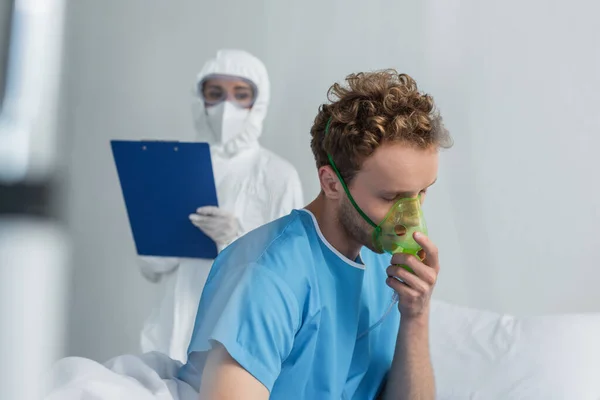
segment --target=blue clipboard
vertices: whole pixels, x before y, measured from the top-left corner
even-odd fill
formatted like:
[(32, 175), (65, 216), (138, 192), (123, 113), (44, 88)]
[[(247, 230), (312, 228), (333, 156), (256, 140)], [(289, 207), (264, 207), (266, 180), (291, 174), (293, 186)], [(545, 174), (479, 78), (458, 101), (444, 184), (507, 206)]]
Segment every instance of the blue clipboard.
[(139, 255), (214, 259), (217, 255), (217, 248), (215, 243), (190, 222), (189, 217), (198, 207), (218, 204), (209, 147), (207, 143), (192, 143), (157, 141), (130, 141), (112, 140), (111, 147), (136, 248)]

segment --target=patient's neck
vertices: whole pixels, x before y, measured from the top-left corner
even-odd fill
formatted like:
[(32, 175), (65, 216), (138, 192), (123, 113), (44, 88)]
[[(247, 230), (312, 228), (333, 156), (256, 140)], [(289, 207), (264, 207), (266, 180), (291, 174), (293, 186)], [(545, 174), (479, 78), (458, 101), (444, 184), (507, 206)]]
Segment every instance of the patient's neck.
[(326, 198), (324, 194), (320, 193), (315, 200), (305, 207), (309, 211), (314, 215), (321, 231), (326, 240), (330, 244), (344, 256), (351, 260), (356, 260), (359, 254), (362, 245), (349, 237), (340, 224), (338, 214), (338, 204), (332, 200)]

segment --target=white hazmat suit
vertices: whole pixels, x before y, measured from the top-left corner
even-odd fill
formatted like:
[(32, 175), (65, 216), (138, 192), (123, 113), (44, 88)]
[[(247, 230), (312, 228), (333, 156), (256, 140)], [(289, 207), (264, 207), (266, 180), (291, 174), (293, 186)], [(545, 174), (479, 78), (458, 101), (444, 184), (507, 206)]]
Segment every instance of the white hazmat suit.
[[(192, 223), (201, 229), (216, 242), (220, 250), (243, 234), (257, 227), (287, 214), (293, 209), (304, 206), (301, 185), (297, 172), (290, 163), (263, 147), (258, 142), (269, 103), (270, 85), (266, 69), (260, 60), (246, 52), (238, 50), (220, 50), (215, 58), (206, 63), (197, 77), (197, 84), (208, 76), (230, 76), (242, 78), (253, 83), (258, 93), (250, 110), (241, 109), (226, 101), (217, 106), (207, 107), (201, 97), (194, 98), (193, 112), (198, 141), (208, 142), (210, 146), (219, 207), (204, 207), (190, 217)], [(146, 322), (141, 335), (142, 352), (158, 351), (184, 363), (187, 359), (187, 350), (191, 337), (201, 293), (212, 264), (212, 260), (153, 257), (140, 257), (142, 273), (150, 280), (156, 282), (166, 275), (166, 292), (160, 307), (156, 309)]]

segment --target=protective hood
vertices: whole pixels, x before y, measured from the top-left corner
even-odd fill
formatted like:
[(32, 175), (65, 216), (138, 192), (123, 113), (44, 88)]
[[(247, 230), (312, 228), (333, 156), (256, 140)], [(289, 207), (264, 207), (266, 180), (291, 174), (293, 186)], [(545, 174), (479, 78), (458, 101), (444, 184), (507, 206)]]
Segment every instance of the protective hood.
[(208, 61), (197, 76), (196, 85), (206, 77), (215, 74), (236, 76), (250, 80), (255, 84), (258, 91), (256, 100), (244, 121), (240, 124), (239, 133), (231, 135), (220, 141), (216, 138), (209, 123), (210, 117), (201, 98), (195, 95), (193, 102), (193, 117), (198, 140), (210, 143), (212, 151), (224, 156), (231, 157), (245, 149), (258, 146), (258, 139), (262, 133), (263, 121), (266, 116), (270, 98), (270, 85), (268, 75), (264, 64), (256, 57), (242, 50), (220, 50), (214, 59)]

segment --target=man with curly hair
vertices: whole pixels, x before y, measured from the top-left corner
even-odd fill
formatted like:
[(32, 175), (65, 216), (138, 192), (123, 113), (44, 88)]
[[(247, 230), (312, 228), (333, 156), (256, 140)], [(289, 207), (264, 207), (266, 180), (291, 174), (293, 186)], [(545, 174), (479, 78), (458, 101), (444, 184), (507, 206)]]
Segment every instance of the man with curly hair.
[[(181, 369), (180, 377), (200, 391), (200, 399), (434, 399), (435, 387), (429, 352), (429, 301), (439, 270), (437, 248), (424, 234), (414, 234), (424, 251), (421, 258), (403, 254), (383, 255), (373, 241), (373, 230), (399, 198), (419, 196), (422, 202), (429, 188), (437, 179), (439, 149), (451, 147), (451, 139), (429, 95), (420, 93), (413, 78), (392, 70), (375, 72), (352, 74), (346, 78), (346, 85), (334, 84), (329, 90), (329, 104), (321, 105), (311, 130), (311, 147), (315, 157), (321, 189), (316, 199), (307, 206), (245, 235), (222, 252), (214, 263), (200, 302), (187, 364)], [(393, 297), (398, 299), (398, 312), (388, 312)]]

